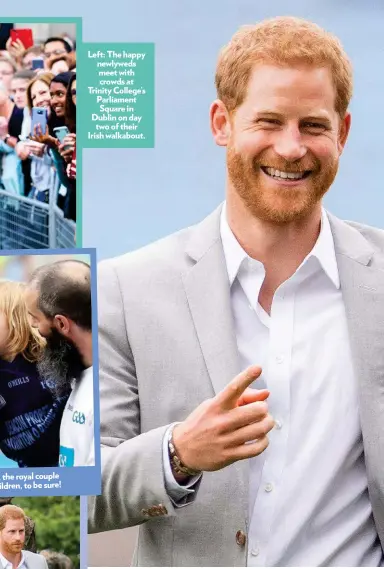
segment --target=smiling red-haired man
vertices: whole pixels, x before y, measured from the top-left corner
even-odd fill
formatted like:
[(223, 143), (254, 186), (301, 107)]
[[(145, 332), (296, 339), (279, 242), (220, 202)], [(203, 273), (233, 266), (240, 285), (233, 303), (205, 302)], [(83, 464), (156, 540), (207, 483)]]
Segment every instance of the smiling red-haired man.
[(217, 98), (210, 107), (211, 127), (215, 143), (226, 148), (226, 202), (201, 223), (133, 253), (101, 263), (99, 273), (100, 375), (103, 493), (90, 501), (90, 531), (100, 531), (140, 525), (134, 564), (144, 566), (382, 566), (384, 537), (384, 390), (383, 308), (384, 290), (384, 233), (378, 229), (341, 221), (324, 210), (322, 200), (334, 180), (351, 125), (349, 106), (352, 93), (352, 66), (338, 39), (313, 23), (285, 16), (240, 29), (220, 53), (216, 75)]

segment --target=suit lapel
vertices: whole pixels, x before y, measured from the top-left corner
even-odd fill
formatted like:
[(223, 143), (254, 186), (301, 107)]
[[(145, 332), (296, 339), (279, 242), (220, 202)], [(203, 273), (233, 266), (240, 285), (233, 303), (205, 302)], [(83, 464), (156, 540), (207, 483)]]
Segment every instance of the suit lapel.
[(360, 393), (362, 426), (365, 442), (371, 437), (376, 437), (366, 426), (371, 423), (372, 417), (377, 411), (380, 398), (384, 402), (384, 394), (382, 389), (384, 374), (384, 354), (383, 345), (384, 321), (384, 268), (374, 262), (374, 249), (358, 230), (329, 215), (333, 233), (342, 291), (347, 317), (353, 357)]
[(379, 379), (384, 377), (384, 351), (382, 345), (382, 337), (384, 329), (383, 309), (384, 303), (384, 271), (370, 268), (360, 264), (346, 257), (340, 256), (338, 260), (341, 284), (346, 311), (355, 364), (360, 384), (364, 386), (365, 390), (370, 389)]
[(376, 254), (373, 248), (360, 232), (350, 226), (330, 217), (331, 225), (333, 231), (340, 278), (349, 328), (353, 360), (359, 388), (359, 408), (364, 448), (364, 454), (370, 499), (377, 530), (384, 549), (384, 486), (382, 472), (382, 462), (384, 454), (384, 433), (382, 427), (382, 418), (384, 414), (384, 354), (383, 345), (384, 323), (384, 263), (382, 254)]
[[(231, 379), (241, 371), (230, 300), (230, 290), (228, 274), (220, 234), (220, 222), (221, 206), (207, 218), (195, 229), (186, 250), (187, 254), (193, 261), (191, 268), (184, 273), (183, 280), (186, 294), (192, 318), (214, 392), (217, 393), (224, 389)], [(232, 470), (231, 478), (234, 490), (237, 494), (237, 502), (242, 508), (246, 526), (248, 526), (248, 498), (249, 476), (249, 461), (240, 461), (229, 466)]]
[(235, 375), (239, 373), (239, 358), (230, 303), (230, 293), (229, 280), (220, 235), (220, 207), (196, 228), (187, 247), (187, 253), (195, 263), (183, 276), (184, 285), (192, 318), (215, 394), (221, 391)]

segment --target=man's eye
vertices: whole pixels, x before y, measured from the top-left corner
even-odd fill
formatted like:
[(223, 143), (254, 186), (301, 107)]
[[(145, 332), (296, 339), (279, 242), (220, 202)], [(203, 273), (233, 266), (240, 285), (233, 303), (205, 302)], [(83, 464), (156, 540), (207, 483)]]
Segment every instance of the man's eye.
[(306, 128), (316, 130), (325, 130), (325, 125), (318, 123), (311, 122), (307, 122), (303, 124), (304, 128)]
[(257, 121), (260, 124), (275, 125), (279, 125), (280, 123), (281, 122), (277, 119), (269, 118), (262, 118)]

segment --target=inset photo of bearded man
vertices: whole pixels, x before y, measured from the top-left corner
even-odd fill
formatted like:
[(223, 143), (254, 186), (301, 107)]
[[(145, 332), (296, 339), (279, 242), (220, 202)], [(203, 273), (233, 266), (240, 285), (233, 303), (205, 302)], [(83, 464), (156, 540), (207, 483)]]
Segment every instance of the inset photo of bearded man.
[(93, 368), (92, 301), (91, 255), (80, 249), (78, 254), (69, 254), (59, 250), (56, 254), (36, 253), (25, 255), (0, 255), (0, 468), (21, 467), (25, 468), (67, 466), (95, 466), (94, 377)]

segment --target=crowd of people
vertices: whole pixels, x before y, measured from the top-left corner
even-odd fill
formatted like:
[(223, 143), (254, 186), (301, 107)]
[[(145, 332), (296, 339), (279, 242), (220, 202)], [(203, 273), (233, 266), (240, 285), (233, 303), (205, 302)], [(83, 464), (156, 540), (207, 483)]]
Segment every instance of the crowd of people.
[[(14, 222), (19, 210), (18, 201), (11, 196), (23, 196), (47, 204), (53, 201), (63, 211), (64, 217), (76, 222), (76, 55), (74, 42), (68, 37), (49, 37), (41, 44), (25, 47), (20, 38), (14, 39), (9, 28), (7, 37), (0, 38), (0, 189), (10, 195), (0, 201), (0, 249), (49, 247), (48, 214), (45, 208), (35, 208), (33, 213), (27, 212), (18, 223), (16, 243)], [(1, 30), (5, 24), (0, 24)]]
[(0, 389), (0, 450), (8, 458), (14, 461), (21, 467), (81, 466), (94, 465), (94, 429), (90, 266), (86, 263), (78, 260), (67, 259), (39, 266), (31, 275), (27, 283), (5, 280), (0, 283), (0, 374), (2, 379)]

